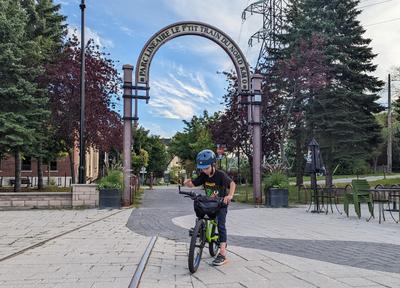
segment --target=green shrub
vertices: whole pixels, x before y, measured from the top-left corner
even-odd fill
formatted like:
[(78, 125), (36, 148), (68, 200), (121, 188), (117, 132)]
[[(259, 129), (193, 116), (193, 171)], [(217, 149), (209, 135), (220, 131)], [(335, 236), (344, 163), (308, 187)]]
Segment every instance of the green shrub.
[(100, 189), (119, 189), (121, 190), (123, 186), (123, 175), (122, 171), (116, 170), (110, 170), (108, 173), (108, 175), (104, 177), (99, 181), (98, 185)]
[(276, 171), (268, 174), (265, 178), (263, 182), (264, 186), (265, 191), (266, 190), (270, 188), (286, 188), (286, 190), (289, 186), (289, 180), (288, 176), (281, 171)]

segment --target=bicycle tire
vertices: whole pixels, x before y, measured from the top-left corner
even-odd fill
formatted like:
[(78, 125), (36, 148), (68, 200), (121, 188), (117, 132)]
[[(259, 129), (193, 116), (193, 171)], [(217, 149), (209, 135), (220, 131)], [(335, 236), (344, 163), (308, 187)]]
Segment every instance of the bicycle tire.
[[(209, 252), (210, 256), (214, 257), (218, 254), (219, 250), (219, 243), (216, 241), (211, 241), (209, 244)], [(211, 237), (215, 236), (216, 235), (216, 231), (217, 227), (214, 225), (212, 225)]]
[[(191, 273), (195, 273), (200, 265), (202, 253), (205, 243), (205, 223), (203, 219), (199, 219), (201, 220), (197, 220), (196, 224), (193, 230), (193, 234), (191, 238), (189, 250), (188, 265), (189, 269)], [(196, 254), (196, 248), (198, 247), (197, 252)]]

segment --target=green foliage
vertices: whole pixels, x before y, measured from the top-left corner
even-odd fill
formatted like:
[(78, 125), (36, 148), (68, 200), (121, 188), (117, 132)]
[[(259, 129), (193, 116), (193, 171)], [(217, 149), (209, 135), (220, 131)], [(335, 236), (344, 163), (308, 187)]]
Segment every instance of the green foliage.
[(159, 136), (151, 136), (148, 140), (149, 145), (148, 150), (149, 154), (149, 158), (147, 170), (151, 172), (153, 172), (155, 177), (161, 177), (163, 176), (168, 164), (168, 156), (165, 145), (164, 144), (161, 140)]
[[(144, 127), (140, 127), (135, 131), (133, 145), (136, 155), (142, 148), (148, 152), (148, 162), (146, 166), (148, 172), (153, 172), (155, 177), (162, 177), (166, 169), (168, 164), (169, 158), (165, 145), (159, 136), (149, 135), (150, 131), (143, 128)], [(135, 160), (140, 162), (139, 158)], [(139, 162), (135, 167), (140, 164)]]
[(108, 175), (102, 178), (98, 183), (98, 187), (101, 189), (119, 189), (121, 190), (123, 186), (123, 175), (122, 171), (118, 170), (110, 170), (108, 173)]
[[(382, 111), (383, 107), (375, 101), (379, 99), (378, 93), (384, 83), (370, 73), (376, 70), (373, 60), (376, 56), (369, 45), (371, 41), (365, 37), (363, 28), (357, 18), (361, 12), (357, 7), (357, 1), (349, 0), (298, 0), (291, 1), (288, 10), (288, 19), (285, 29), (286, 33), (280, 39), (285, 47), (277, 56), (283, 59), (290, 59), (290, 55), (298, 48), (301, 42), (311, 43), (314, 34), (325, 41), (320, 49), (325, 58), (325, 64), (329, 71), (327, 80), (324, 87), (318, 91), (311, 89), (302, 89), (299, 93), (308, 98), (300, 109), (304, 116), (303, 121), (306, 135), (310, 139), (313, 135), (320, 144), (323, 157), (328, 173), (339, 163), (345, 167), (351, 165), (354, 159), (367, 160), (371, 158), (370, 154), (381, 141), (381, 128), (374, 118), (374, 114)], [(303, 77), (305, 73), (301, 73), (299, 77)]]
[(134, 153), (132, 156), (132, 163), (131, 163), (133, 170), (135, 174), (138, 174), (141, 168), (143, 167), (147, 167), (148, 165), (149, 158), (149, 154), (146, 150), (142, 149), (140, 149), (140, 153), (138, 155)]
[(365, 162), (367, 161), (360, 159), (355, 159), (351, 166), (352, 168), (352, 173), (358, 176), (359, 175), (364, 175), (369, 173), (370, 171), (368, 163)]
[(270, 188), (288, 188), (289, 186), (289, 180), (288, 176), (281, 171), (275, 171), (268, 174), (267, 175), (263, 181), (264, 189), (266, 190)]
[(183, 121), (186, 126), (184, 129), (184, 132), (180, 132), (176, 133), (171, 142), (169, 149), (170, 154), (178, 156), (183, 162), (187, 171), (191, 171), (190, 167), (195, 159), (198, 152), (205, 149), (215, 150), (215, 143), (213, 143), (209, 130), (208, 125), (214, 120), (216, 116), (210, 117), (205, 110), (202, 117), (193, 116), (190, 122), (186, 121)]
[(174, 167), (173, 166), (169, 173), (170, 183), (175, 184), (179, 184), (180, 182), (180, 174), (181, 168), (177, 166)]

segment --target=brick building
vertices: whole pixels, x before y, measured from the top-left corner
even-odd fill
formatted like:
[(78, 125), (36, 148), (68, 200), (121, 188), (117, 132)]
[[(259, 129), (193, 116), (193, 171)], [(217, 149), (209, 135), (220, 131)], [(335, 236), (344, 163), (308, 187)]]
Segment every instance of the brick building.
[[(48, 163), (43, 163), (42, 168), (44, 185), (52, 184), (53, 185), (68, 187), (72, 184), (70, 161), (68, 156), (64, 156), (50, 162), (50, 172), (48, 169)], [(11, 155), (5, 155), (7, 156), (0, 160), (0, 186), (11, 186), (15, 175), (15, 158)], [(89, 148), (86, 154), (86, 178), (88, 183), (95, 181), (99, 176), (99, 152), (93, 148)], [(37, 159), (32, 157), (25, 157), (21, 161), (21, 179), (29, 179), (30, 186), (36, 186), (38, 182), (37, 173), (38, 175)], [(79, 155), (79, 150), (74, 150), (74, 169), (77, 181), (78, 177)], [(22, 184), (24, 187), (26, 184)]]

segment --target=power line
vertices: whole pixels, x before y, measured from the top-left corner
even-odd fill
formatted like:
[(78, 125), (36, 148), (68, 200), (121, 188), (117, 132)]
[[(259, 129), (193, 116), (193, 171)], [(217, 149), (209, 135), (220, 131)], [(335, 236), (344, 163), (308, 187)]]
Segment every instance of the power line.
[(364, 27), (374, 26), (376, 25), (388, 23), (398, 21), (400, 20), (400, 16), (399, 18), (396, 18), (384, 21), (374, 23), (370, 24), (364, 25)]
[(385, 1), (379, 2), (366, 5), (359, 7), (357, 8), (360, 9), (368, 7), (375, 6), (381, 4), (382, 4), (393, 1), (394, 0), (387, 0)]

